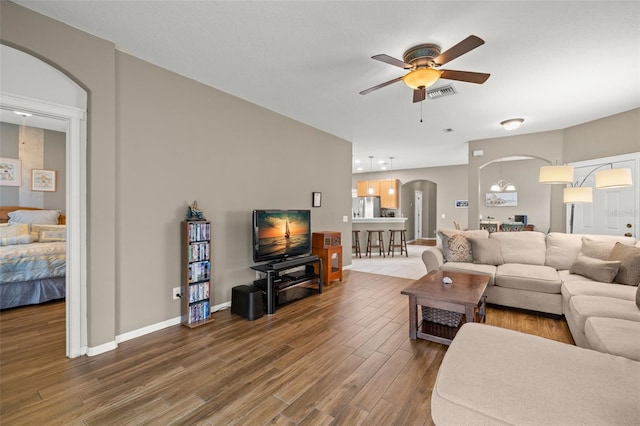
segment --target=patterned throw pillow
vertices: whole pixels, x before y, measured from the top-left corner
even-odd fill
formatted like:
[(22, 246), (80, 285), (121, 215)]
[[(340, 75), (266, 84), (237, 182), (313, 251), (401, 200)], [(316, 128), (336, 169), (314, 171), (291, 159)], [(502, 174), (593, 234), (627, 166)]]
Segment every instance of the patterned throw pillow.
[(618, 272), (614, 279), (614, 282), (627, 285), (638, 286), (640, 283), (640, 248), (632, 246), (625, 245), (621, 243), (616, 243), (611, 253), (609, 260), (615, 260), (622, 261)]
[(437, 231), (442, 240), (442, 244), (443, 256), (446, 262), (473, 262), (472, 250), (471, 243), (467, 236), (460, 232), (443, 230)]

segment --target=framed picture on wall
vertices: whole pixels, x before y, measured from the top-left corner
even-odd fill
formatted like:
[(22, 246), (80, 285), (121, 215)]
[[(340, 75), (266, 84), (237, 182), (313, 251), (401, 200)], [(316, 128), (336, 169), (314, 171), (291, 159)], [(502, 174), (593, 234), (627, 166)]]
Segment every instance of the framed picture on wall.
[(517, 207), (517, 192), (509, 192), (499, 193), (493, 192), (491, 193), (486, 193), (485, 202), (486, 207)]
[(468, 200), (455, 200), (455, 208), (467, 208), (469, 207), (469, 203)]
[(0, 186), (21, 186), (21, 163), (19, 159), (0, 157)]
[(56, 171), (54, 170), (32, 169), (31, 182), (31, 191), (47, 191), (52, 192), (56, 191)]

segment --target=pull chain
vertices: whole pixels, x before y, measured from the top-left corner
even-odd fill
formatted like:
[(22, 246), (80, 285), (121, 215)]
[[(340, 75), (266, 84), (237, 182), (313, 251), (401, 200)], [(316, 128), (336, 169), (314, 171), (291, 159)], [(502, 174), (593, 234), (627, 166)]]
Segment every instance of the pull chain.
[(422, 124), (423, 120), (423, 102), (420, 102), (420, 121)]

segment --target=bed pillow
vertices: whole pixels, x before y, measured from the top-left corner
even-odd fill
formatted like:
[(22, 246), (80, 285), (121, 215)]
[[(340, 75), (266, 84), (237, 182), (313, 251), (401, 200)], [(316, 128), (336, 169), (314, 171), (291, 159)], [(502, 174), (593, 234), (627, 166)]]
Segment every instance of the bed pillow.
[(29, 225), (25, 224), (12, 224), (14, 225), (0, 227), (0, 246), (14, 245), (19, 244), (27, 244), (32, 243), (32, 239), (29, 233)]
[(57, 225), (35, 224), (31, 224), (31, 236), (34, 243), (40, 241), (42, 231), (57, 231), (62, 232), (66, 234), (66, 225)]
[(620, 261), (611, 261), (603, 260), (586, 256), (579, 254), (570, 269), (570, 273), (581, 275), (599, 282), (611, 283), (618, 273), (621, 263)]
[(41, 231), (39, 235), (39, 242), (43, 243), (48, 242), (55, 242), (66, 241), (66, 231)]
[(636, 286), (640, 285), (640, 248), (632, 246), (625, 245), (621, 243), (616, 243), (611, 253), (609, 260), (618, 261), (622, 261), (618, 272), (614, 279), (614, 282), (621, 284)]
[(58, 224), (58, 219), (61, 213), (59, 210), (17, 210), (12, 212), (8, 213), (9, 219), (9, 223), (44, 224), (48, 224), (53, 225)]

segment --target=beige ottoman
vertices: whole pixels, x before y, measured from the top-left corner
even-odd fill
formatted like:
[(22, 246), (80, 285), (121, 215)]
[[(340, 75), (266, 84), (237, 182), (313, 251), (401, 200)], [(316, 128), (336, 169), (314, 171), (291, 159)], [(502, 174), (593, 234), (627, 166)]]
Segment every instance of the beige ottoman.
[(456, 425), (637, 425), (640, 418), (640, 363), (625, 358), (581, 348), (531, 335), (477, 323), (468, 323), (463, 326), (448, 349), (441, 365), (431, 398), (432, 418), (437, 426)]

